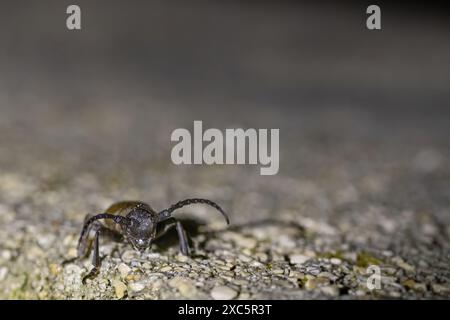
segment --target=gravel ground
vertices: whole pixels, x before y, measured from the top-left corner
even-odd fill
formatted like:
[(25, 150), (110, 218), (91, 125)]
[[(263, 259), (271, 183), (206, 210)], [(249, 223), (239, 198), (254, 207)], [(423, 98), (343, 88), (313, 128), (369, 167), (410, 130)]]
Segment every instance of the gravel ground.
[[(135, 144), (120, 146), (129, 152), (114, 153), (108, 146), (99, 153), (100, 144), (87, 145), (83, 138), (72, 136), (70, 145), (65, 141), (45, 143), (10, 129), (2, 134), (11, 144), (2, 143), (2, 174), (0, 178), (0, 221), (2, 228), (0, 235), (0, 297), (27, 299), (101, 298), (105, 299), (130, 298), (149, 299), (208, 298), (239, 299), (368, 298), (450, 298), (448, 187), (449, 168), (447, 148), (417, 149), (395, 139), (379, 141), (382, 135), (361, 140), (325, 134), (320, 140), (339, 139), (334, 142), (317, 142), (306, 129), (299, 142), (303, 161), (297, 152), (282, 151), (283, 158), (303, 163), (298, 169), (280, 170), (280, 174), (272, 177), (261, 177), (256, 167), (178, 167), (154, 154), (146, 156), (133, 152)], [(160, 209), (186, 197), (203, 197), (212, 199), (222, 205), (231, 217), (232, 224), (228, 229), (216, 210), (198, 205), (185, 208), (178, 213), (191, 236), (194, 253), (190, 258), (179, 255), (176, 233), (160, 239), (153, 251), (140, 254), (127, 245), (101, 237), (100, 250), (103, 259), (100, 275), (83, 286), (80, 279), (92, 267), (89, 259), (62, 264), (75, 256), (77, 241), (85, 213), (99, 213), (116, 200), (141, 199)], [(366, 286), (368, 265), (381, 266), (382, 289), (370, 291)], [(377, 154), (368, 162), (366, 156), (370, 151)], [(151, 133), (157, 124), (146, 128)], [(170, 149), (160, 152), (168, 156)]]
[[(36, 38), (28, 29), (14, 28), (21, 20), (30, 22), (30, 12), (43, 13), (39, 5), (14, 19), (2, 13), (0, 33), (6, 51), (0, 51), (0, 108), (0, 299), (307, 299), (450, 298), (450, 171), (448, 67), (448, 29), (442, 30), (439, 21), (421, 26), (405, 21), (388, 25), (391, 31), (367, 40), (367, 34), (349, 32), (355, 26), (350, 14), (305, 6), (302, 10), (250, 11), (247, 7), (185, 7), (172, 15), (172, 21), (188, 20), (181, 31), (176, 23), (172, 29), (163, 15), (173, 9), (157, 1), (156, 10), (138, 10), (141, 15), (151, 13), (151, 27), (161, 33), (138, 33), (144, 27), (137, 18), (125, 29), (112, 23), (122, 14), (139, 14), (116, 5), (110, 8), (109, 15), (93, 23), (92, 14), (86, 29), (66, 43), (67, 33), (38, 25)], [(90, 259), (74, 260), (78, 238), (85, 214), (101, 212), (117, 200), (143, 200), (159, 210), (190, 196), (208, 198), (220, 204), (230, 214), (231, 226), (227, 227), (215, 209), (197, 205), (184, 208), (177, 213), (191, 237), (193, 257), (180, 256), (175, 232), (161, 239), (151, 251), (140, 254), (125, 243), (118, 243), (105, 237), (100, 239), (101, 267), (99, 276), (83, 285), (80, 278), (91, 269)], [(170, 160), (170, 133), (178, 127), (192, 128), (193, 120), (203, 120), (206, 127), (280, 128), (280, 174), (271, 177), (259, 176), (259, 166), (174, 166)], [(368, 290), (367, 283), (369, 265), (381, 267), (381, 289)], [(331, 28), (320, 28), (312, 17), (321, 14), (333, 16)], [(51, 15), (59, 10), (55, 4), (49, 6), (47, 25), (59, 20)], [(434, 47), (433, 59), (424, 62), (424, 48)], [(211, 26), (198, 29), (193, 20)], [(206, 49), (206, 56), (193, 47)], [(338, 44), (328, 39), (340, 39)]]

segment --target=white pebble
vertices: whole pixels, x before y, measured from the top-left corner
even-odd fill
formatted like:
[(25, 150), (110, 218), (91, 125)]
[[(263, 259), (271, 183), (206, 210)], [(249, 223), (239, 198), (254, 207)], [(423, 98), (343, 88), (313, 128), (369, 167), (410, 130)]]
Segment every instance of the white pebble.
[(289, 259), (292, 264), (302, 264), (309, 260), (311, 258), (305, 255), (299, 254), (293, 254), (289, 256)]
[(8, 269), (5, 267), (1, 267), (0, 270), (0, 281), (3, 281), (5, 279), (8, 272)]
[(131, 268), (127, 265), (123, 263), (121, 263), (120, 265), (119, 263), (118, 269), (122, 278), (124, 278), (131, 272)]
[(225, 286), (215, 286), (210, 293), (213, 299), (218, 300), (230, 300), (236, 297), (238, 293), (236, 291), (229, 287)]
[(128, 286), (131, 291), (136, 292), (142, 291), (145, 287), (146, 286), (142, 283), (138, 282), (133, 282), (135, 283), (130, 283)]
[(332, 258), (331, 257), (330, 262), (335, 265), (340, 265), (342, 261), (341, 259), (337, 258)]
[(7, 250), (3, 250), (1, 255), (4, 260), (10, 260), (12, 258), (12, 254), (11, 251)]

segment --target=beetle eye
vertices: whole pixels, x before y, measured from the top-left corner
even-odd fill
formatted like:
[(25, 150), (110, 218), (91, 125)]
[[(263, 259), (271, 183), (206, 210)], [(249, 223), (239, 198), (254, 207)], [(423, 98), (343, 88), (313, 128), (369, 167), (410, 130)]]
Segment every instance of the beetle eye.
[(134, 227), (139, 225), (140, 224), (138, 220), (132, 218), (130, 221), (130, 226)]

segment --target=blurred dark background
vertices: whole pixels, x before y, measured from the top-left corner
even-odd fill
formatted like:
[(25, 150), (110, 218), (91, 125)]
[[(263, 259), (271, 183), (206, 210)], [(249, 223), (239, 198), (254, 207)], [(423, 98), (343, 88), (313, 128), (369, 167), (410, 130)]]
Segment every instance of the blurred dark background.
[[(34, 148), (40, 149), (35, 155), (47, 149), (74, 159), (91, 146), (93, 158), (103, 154), (111, 160), (123, 163), (131, 153), (139, 157), (158, 157), (169, 163), (171, 131), (178, 127), (191, 127), (194, 119), (205, 120), (204, 127), (248, 127), (281, 129), (282, 160), (280, 173), (289, 175), (308, 164), (300, 162), (316, 152), (327, 160), (337, 149), (325, 155), (330, 146), (338, 149), (349, 141), (362, 141), (362, 145), (375, 141), (409, 158), (408, 150), (400, 151), (410, 143), (416, 145), (413, 154), (425, 146), (448, 146), (450, 110), (450, 24), (446, 10), (441, 4), (378, 2), (382, 11), (382, 31), (366, 30), (366, 7), (371, 2), (221, 1), (81, 1), (2, 1), (0, 5), (0, 122), (3, 161), (17, 150), (13, 163), (22, 153), (32, 154)], [(66, 30), (66, 7), (74, 2), (82, 8), (82, 31)], [(315, 149), (316, 141), (328, 143), (325, 149)], [(368, 150), (354, 151), (349, 154), (366, 154)]]

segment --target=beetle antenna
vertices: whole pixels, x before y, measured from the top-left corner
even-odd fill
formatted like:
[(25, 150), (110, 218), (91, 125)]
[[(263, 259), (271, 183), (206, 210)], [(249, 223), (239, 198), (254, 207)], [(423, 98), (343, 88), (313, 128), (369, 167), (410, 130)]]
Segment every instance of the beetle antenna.
[(160, 212), (159, 215), (160, 221), (164, 220), (170, 217), (173, 211), (174, 211), (187, 205), (194, 204), (206, 204), (213, 207), (221, 213), (225, 219), (228, 225), (230, 224), (229, 217), (219, 205), (212, 201), (205, 199), (195, 198), (191, 198), (193, 199), (188, 199), (180, 201), (166, 209)]

